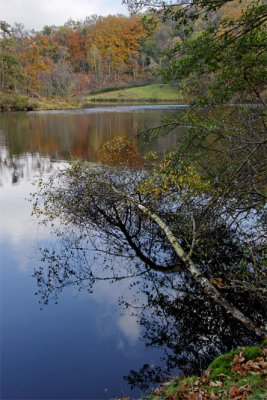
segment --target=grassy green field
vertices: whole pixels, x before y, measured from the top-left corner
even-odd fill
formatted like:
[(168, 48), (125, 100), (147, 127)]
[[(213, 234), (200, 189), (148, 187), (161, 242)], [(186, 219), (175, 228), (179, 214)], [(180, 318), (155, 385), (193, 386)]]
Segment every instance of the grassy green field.
[(176, 87), (170, 85), (164, 84), (153, 84), (150, 85), (132, 88), (127, 89), (115, 90), (110, 92), (95, 94), (86, 98), (87, 102), (152, 102), (184, 102), (185, 100), (181, 94)]

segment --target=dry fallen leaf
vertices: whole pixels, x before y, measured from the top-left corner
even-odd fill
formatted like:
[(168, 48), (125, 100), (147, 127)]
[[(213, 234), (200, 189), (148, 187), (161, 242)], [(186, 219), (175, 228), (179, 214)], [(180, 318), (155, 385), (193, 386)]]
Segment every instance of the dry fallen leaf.
[(240, 393), (246, 393), (253, 394), (253, 392), (251, 388), (249, 383), (245, 385), (240, 387), (239, 389)]
[(210, 386), (215, 387), (221, 387), (223, 383), (221, 381), (217, 381), (215, 382), (210, 382)]
[(233, 365), (235, 365), (239, 363), (239, 355), (235, 355), (233, 362)]
[(262, 357), (258, 357), (254, 359), (255, 362), (259, 362), (264, 361), (264, 358)]
[(231, 396), (235, 396), (239, 394), (239, 386), (236, 385), (234, 386), (229, 389), (229, 395)]

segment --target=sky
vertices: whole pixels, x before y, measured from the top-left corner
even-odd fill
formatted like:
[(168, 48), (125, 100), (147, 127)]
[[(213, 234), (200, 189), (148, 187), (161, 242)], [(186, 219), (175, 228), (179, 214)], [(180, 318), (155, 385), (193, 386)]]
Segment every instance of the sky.
[(5, 21), (12, 25), (16, 22), (24, 25), (26, 29), (30, 29), (41, 30), (46, 25), (63, 25), (69, 18), (76, 20), (85, 19), (85, 17), (93, 14), (102, 15), (116, 14), (118, 13), (128, 15), (128, 11), (126, 6), (121, 4), (122, 0), (0, 0), (0, 19)]

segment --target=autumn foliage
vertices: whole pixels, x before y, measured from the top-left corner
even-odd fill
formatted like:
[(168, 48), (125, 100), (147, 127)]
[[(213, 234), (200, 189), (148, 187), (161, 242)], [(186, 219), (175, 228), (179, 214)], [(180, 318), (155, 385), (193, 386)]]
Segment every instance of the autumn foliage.
[(141, 166), (143, 164), (143, 160), (142, 156), (138, 153), (137, 144), (133, 141), (124, 136), (115, 137), (112, 141), (107, 141), (103, 146), (98, 149), (97, 153), (98, 159), (103, 165), (116, 166), (125, 166), (133, 168)]
[[(43, 96), (54, 96), (69, 97), (73, 95), (79, 96), (95, 90), (131, 83), (145, 83), (157, 80), (157, 70), (162, 64), (162, 53), (171, 46), (182, 45), (187, 38), (199, 34), (205, 27), (204, 20), (194, 22), (194, 30), (186, 36), (183, 30), (177, 27), (175, 22), (165, 21), (151, 23), (150, 15), (133, 14), (128, 17), (121, 15), (111, 15), (104, 17), (93, 15), (80, 21), (69, 20), (62, 26), (46, 26), (39, 32), (25, 30), (22, 24), (16, 24), (13, 28), (7, 23), (0, 20), (0, 65), (2, 73), (0, 77), (1, 91), (6, 92), (12, 90), (28, 95), (34, 93)], [(227, 4), (214, 14), (214, 21), (224, 21), (235, 18), (240, 15), (243, 5), (235, 0), (233, 8)]]
[[(104, 17), (91, 16), (83, 21), (68, 21), (65, 25), (57, 27), (44, 27), (42, 31), (38, 32), (24, 30), (23, 26), (18, 24), (13, 28), (5, 22), (1, 22), (0, 33), (0, 65), (9, 72), (8, 79), (13, 83), (6, 88), (2, 82), (2, 89), (15, 90), (28, 94), (35, 92), (45, 96), (54, 95), (61, 96), (80, 95), (91, 89), (131, 81), (142, 75), (140, 60), (140, 41), (146, 34), (140, 18), (136, 16), (126, 17), (121, 15)], [(3, 81), (7, 79), (7, 74), (2, 75)]]

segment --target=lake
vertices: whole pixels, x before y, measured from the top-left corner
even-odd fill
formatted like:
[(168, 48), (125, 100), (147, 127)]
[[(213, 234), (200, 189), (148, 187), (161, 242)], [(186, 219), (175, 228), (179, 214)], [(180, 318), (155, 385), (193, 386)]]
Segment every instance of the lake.
[[(130, 390), (123, 378), (132, 369), (138, 369), (145, 363), (149, 364), (160, 363), (161, 350), (147, 348), (142, 340), (142, 331), (136, 317), (132, 317), (130, 311), (126, 313), (118, 304), (119, 297), (127, 291), (127, 283), (112, 285), (104, 282), (98, 285), (93, 294), (79, 292), (70, 286), (60, 294), (58, 304), (50, 303), (42, 308), (36, 295), (37, 285), (33, 273), (40, 261), (39, 247), (50, 245), (55, 239), (50, 231), (41, 225), (31, 216), (32, 206), (29, 200), (31, 192), (35, 190), (32, 183), (35, 178), (45, 178), (64, 165), (71, 155), (94, 162), (96, 158), (96, 150), (108, 140), (116, 136), (134, 138), (138, 130), (153, 127), (164, 117), (176, 114), (182, 106), (153, 105), (149, 106), (132, 106), (98, 107), (84, 110), (0, 113), (0, 193), (1, 291), (1, 364), (1, 399), (105, 399), (130, 395), (138, 398), (140, 390)], [(151, 145), (139, 144), (140, 153), (150, 150), (160, 151), (175, 144), (178, 132), (160, 138)], [(181, 127), (179, 134), (184, 134)]]

